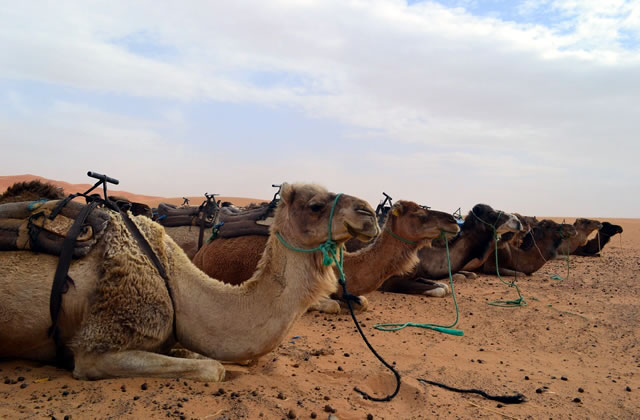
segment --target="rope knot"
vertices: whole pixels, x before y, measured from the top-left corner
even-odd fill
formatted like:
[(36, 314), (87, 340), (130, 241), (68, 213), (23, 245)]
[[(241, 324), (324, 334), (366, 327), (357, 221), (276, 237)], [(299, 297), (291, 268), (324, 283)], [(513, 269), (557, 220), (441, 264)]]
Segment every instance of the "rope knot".
[(328, 266), (332, 265), (335, 260), (334, 257), (337, 252), (337, 245), (333, 240), (328, 240), (317, 248), (322, 252), (323, 258), (322, 262), (324, 266)]

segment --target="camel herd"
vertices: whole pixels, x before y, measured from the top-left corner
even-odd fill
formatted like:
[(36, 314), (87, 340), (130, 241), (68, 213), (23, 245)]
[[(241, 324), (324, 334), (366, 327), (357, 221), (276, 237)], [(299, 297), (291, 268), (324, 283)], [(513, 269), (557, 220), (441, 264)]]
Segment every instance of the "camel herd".
[[(93, 238), (95, 243), (86, 256), (72, 261), (68, 274), (71, 285), (63, 295), (58, 325), (62, 343), (73, 360), (73, 376), (80, 379), (95, 379), (138, 376), (194, 379), (204, 381), (222, 381), (225, 370), (221, 363), (251, 361), (273, 350), (283, 339), (297, 318), (310, 308), (331, 313), (340, 312), (341, 302), (334, 263), (328, 265), (322, 251), (328, 247), (345, 248), (343, 263), (349, 292), (361, 297), (360, 310), (367, 310), (366, 294), (376, 290), (441, 297), (449, 292), (447, 284), (436, 281), (448, 277), (449, 265), (456, 278), (476, 277), (476, 273), (531, 274), (560, 254), (597, 255), (612, 236), (623, 231), (619, 226), (580, 218), (572, 225), (507, 213), (478, 203), (463, 220), (409, 201), (398, 201), (389, 208), (381, 227), (375, 211), (366, 201), (346, 194), (336, 194), (313, 184), (282, 184), (278, 205), (269, 206), (269, 213), (259, 221), (263, 227), (238, 236), (213, 235), (199, 250), (180, 246), (198, 235), (197, 229), (181, 229), (182, 238), (172, 239), (170, 227), (164, 227), (144, 215), (130, 217), (145, 237), (166, 272), (167, 284), (127, 229), (120, 213), (106, 209), (95, 209), (108, 219), (108, 226)], [(59, 257), (35, 252), (38, 235), (32, 235), (17, 248), (17, 240), (6, 240), (0, 231), (0, 358), (23, 358), (50, 363), (56, 360), (56, 345), (47, 332), (52, 323), (48, 303)], [(51, 185), (18, 185), (0, 196), (0, 228), (18, 237), (32, 222), (42, 198), (60, 200), (65, 194)], [(61, 236), (66, 232), (65, 224), (53, 218), (42, 226)], [(243, 218), (241, 211), (220, 213), (220, 220), (231, 226)], [(15, 219), (16, 208), (32, 212), (23, 219)], [(587, 240), (596, 229), (600, 235)], [(213, 229), (225, 230), (223, 222)], [(493, 253), (498, 252), (499, 268)]]

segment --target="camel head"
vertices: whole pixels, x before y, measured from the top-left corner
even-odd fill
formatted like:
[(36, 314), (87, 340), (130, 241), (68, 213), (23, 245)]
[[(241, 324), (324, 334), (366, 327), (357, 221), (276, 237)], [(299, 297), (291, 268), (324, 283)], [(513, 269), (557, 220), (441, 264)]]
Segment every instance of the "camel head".
[(356, 197), (344, 194), (340, 195), (336, 202), (337, 194), (329, 192), (321, 186), (310, 184), (288, 184), (284, 183), (280, 191), (281, 199), (275, 214), (275, 219), (271, 227), (271, 232), (278, 232), (292, 245), (296, 247), (311, 248), (319, 246), (329, 239), (329, 222), (331, 211), (335, 204), (331, 226), (331, 239), (340, 245), (353, 236), (364, 242), (370, 241), (380, 232), (376, 219), (375, 212), (367, 202)]
[(529, 238), (532, 236), (536, 243), (540, 244), (546, 238), (550, 238), (549, 244), (554, 250), (561, 244), (562, 240), (576, 236), (577, 232), (574, 226), (569, 224), (560, 224), (548, 219), (544, 219), (537, 224), (532, 230), (531, 235), (527, 234), (521, 248), (526, 249), (533, 245), (533, 241)]
[(449, 239), (457, 234), (460, 229), (454, 218), (451, 214), (425, 208), (411, 201), (398, 201), (392, 207), (387, 216), (387, 221), (386, 225), (392, 232), (401, 237), (410, 241), (417, 242), (426, 241), (425, 245), (430, 244), (432, 240), (439, 237), (443, 231), (445, 236)]
[(598, 221), (591, 219), (581, 218), (577, 218), (573, 225), (576, 229), (584, 234), (584, 241), (579, 245), (585, 245), (589, 239), (587, 237), (594, 231), (601, 229), (603, 225)]
[(501, 235), (510, 232), (520, 232), (524, 229), (517, 217), (509, 213), (495, 210), (488, 205), (484, 204), (477, 204), (471, 211), (469, 215), (465, 219), (465, 225), (469, 221), (474, 225), (483, 229), (491, 229), (491, 225), (495, 227), (497, 233)]
[(602, 225), (602, 229), (601, 227), (600, 233), (608, 236), (612, 236), (616, 234), (620, 234), (623, 232), (623, 228), (621, 226), (612, 224), (608, 222), (603, 222)]

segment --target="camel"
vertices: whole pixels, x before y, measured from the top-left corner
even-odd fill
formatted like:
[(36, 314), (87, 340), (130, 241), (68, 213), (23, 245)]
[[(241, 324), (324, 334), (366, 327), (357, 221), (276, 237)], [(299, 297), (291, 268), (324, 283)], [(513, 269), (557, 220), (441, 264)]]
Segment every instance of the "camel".
[(65, 194), (63, 189), (50, 183), (37, 180), (25, 182), (18, 182), (8, 187), (6, 191), (2, 194), (0, 194), (0, 204), (28, 201), (36, 201), (42, 199), (61, 199), (65, 197)]
[[(368, 246), (356, 252), (345, 252), (344, 257), (344, 270), (347, 282), (348, 292), (355, 295), (362, 295), (375, 291), (388, 277), (405, 273), (411, 270), (417, 262), (417, 253), (419, 249), (431, 245), (431, 241), (443, 232), (449, 237), (456, 234), (459, 228), (455, 220), (450, 214), (424, 208), (411, 201), (399, 201), (392, 207), (381, 230), (381, 234)], [(240, 284), (251, 276), (266, 244), (266, 237), (258, 235), (248, 235), (235, 238), (217, 239), (203, 246), (193, 259), (194, 264), (210, 276), (232, 284)], [(341, 308), (338, 300), (342, 295), (342, 289), (331, 298), (325, 297), (310, 308), (329, 313), (339, 312)], [(366, 310), (368, 303), (364, 297), (360, 296), (361, 304), (359, 309)]]
[[(505, 276), (510, 275), (529, 275), (541, 268), (548, 260), (556, 257), (560, 245), (563, 239), (575, 237), (577, 234), (575, 226), (567, 224), (559, 224), (550, 220), (544, 219), (536, 224), (524, 237), (520, 246), (513, 246), (509, 245), (498, 250), (498, 261), (500, 274)], [(482, 267), (481, 271), (487, 274), (496, 274), (496, 269), (495, 258), (489, 258)]]
[(617, 234), (621, 234), (623, 232), (623, 228), (619, 225), (615, 225), (605, 221), (602, 223), (602, 227), (598, 231), (598, 235), (590, 240), (584, 246), (580, 246), (571, 254), (575, 255), (586, 256), (600, 256), (600, 252), (609, 241), (611, 237)]
[(594, 231), (602, 228), (602, 224), (598, 221), (584, 218), (577, 218), (573, 224), (577, 232), (576, 236), (563, 239), (558, 248), (558, 257), (565, 257), (573, 253), (578, 247), (583, 246), (587, 243), (589, 235)]
[[(477, 204), (466, 217), (463, 224), (459, 235), (449, 243), (451, 272), (456, 273), (472, 261), (484, 262), (490, 256), (494, 246), (494, 234), (493, 225), (499, 235), (509, 232), (518, 232), (523, 228), (516, 216), (496, 210), (485, 204)], [(444, 296), (448, 291), (448, 285), (434, 281), (448, 276), (448, 265), (445, 246), (443, 243), (437, 246), (421, 249), (418, 254), (420, 262), (411, 273), (401, 276), (394, 276), (387, 280), (379, 289), (383, 291), (408, 294), (423, 294), (427, 291), (440, 289), (439, 296)]]
[[(72, 261), (69, 273), (74, 283), (63, 296), (63, 309), (58, 320), (62, 341), (73, 353), (75, 365), (72, 376), (79, 379), (95, 379), (138, 376), (192, 379), (202, 381), (221, 381), (226, 371), (219, 361), (239, 361), (256, 358), (274, 349), (283, 339), (294, 322), (313, 301), (336, 290), (336, 279), (332, 266), (324, 265), (322, 252), (301, 252), (290, 249), (277, 237), (276, 232), (291, 246), (303, 249), (312, 249), (325, 243), (330, 237), (338, 247), (353, 235), (369, 240), (379, 233), (374, 211), (364, 200), (348, 195), (336, 195), (319, 186), (307, 184), (285, 184), (265, 251), (252, 278), (239, 286), (232, 286), (208, 277), (193, 264), (159, 224), (141, 216), (131, 218), (148, 240), (166, 270), (169, 288), (126, 228), (120, 214), (109, 211), (111, 220), (97, 244), (85, 258)], [(57, 262), (57, 257), (23, 251), (5, 251), (0, 260), (0, 320), (0, 358), (21, 358), (50, 362), (55, 358), (55, 345), (46, 333), (51, 321), (49, 313), (49, 295)], [(184, 359), (164, 355), (176, 342), (206, 359)], [(331, 207), (335, 207), (331, 224), (330, 219)]]

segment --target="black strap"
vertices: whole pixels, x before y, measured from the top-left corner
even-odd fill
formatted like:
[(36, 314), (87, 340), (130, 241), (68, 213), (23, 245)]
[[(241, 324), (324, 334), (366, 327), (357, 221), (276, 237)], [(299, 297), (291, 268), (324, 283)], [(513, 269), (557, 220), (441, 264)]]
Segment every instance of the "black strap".
[(198, 251), (202, 247), (204, 238), (205, 224), (205, 217), (206, 219), (205, 209), (202, 209), (199, 213), (199, 230), (198, 247)]
[(423, 379), (418, 377), (418, 381), (440, 387), (446, 389), (450, 391), (461, 393), (473, 393), (481, 395), (487, 399), (497, 401), (506, 404), (518, 404), (526, 402), (526, 397), (522, 394), (518, 393), (510, 396), (506, 395), (500, 396), (495, 396), (488, 394), (482, 390), (474, 389), (462, 389), (449, 386), (441, 383)]
[(62, 248), (52, 285), (50, 300), (50, 312), (52, 324), (48, 331), (49, 337), (53, 337), (56, 347), (56, 356), (59, 363), (63, 363), (63, 354), (64, 348), (60, 338), (59, 331), (57, 323), (62, 304), (62, 294), (68, 290), (69, 285), (72, 281), (68, 274), (77, 238), (82, 230), (84, 223), (90, 212), (97, 208), (98, 202), (92, 202), (84, 207), (80, 212), (68, 232), (63, 242)]
[(159, 259), (151, 247), (149, 243), (140, 231), (136, 224), (130, 219), (127, 212), (120, 210), (118, 210), (126, 226), (138, 243), (139, 246), (154, 265), (164, 281), (171, 301), (173, 312), (173, 335), (176, 342), (178, 342), (177, 332), (176, 313), (173, 293), (169, 283), (168, 277), (164, 268)]

